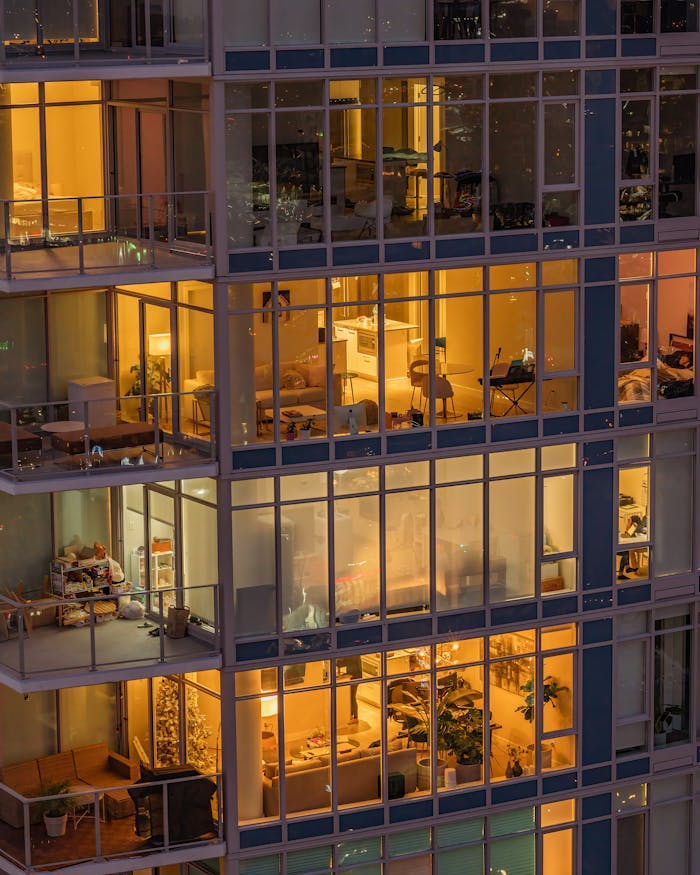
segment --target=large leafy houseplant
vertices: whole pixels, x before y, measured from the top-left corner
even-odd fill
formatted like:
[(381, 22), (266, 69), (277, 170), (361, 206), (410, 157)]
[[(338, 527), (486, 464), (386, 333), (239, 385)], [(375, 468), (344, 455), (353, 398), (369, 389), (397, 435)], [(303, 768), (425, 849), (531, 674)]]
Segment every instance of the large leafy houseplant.
[(132, 380), (132, 386), (126, 391), (126, 396), (152, 395), (168, 391), (172, 380), (171, 373), (164, 360), (159, 357), (148, 357), (146, 363), (146, 374), (145, 387), (142, 378), (140, 363), (133, 364), (129, 370)]
[[(520, 686), (520, 690), (523, 694), (524, 701), (522, 705), (518, 706), (515, 710), (523, 714), (524, 719), (529, 722), (533, 722), (535, 714), (535, 701), (534, 678), (530, 678), (524, 684)], [(567, 687), (560, 686), (556, 678), (550, 675), (546, 675), (543, 681), (543, 705), (551, 704), (553, 708), (557, 707), (557, 700), (560, 693), (568, 689)]]
[[(474, 706), (475, 699), (481, 698), (481, 693), (472, 690), (459, 680), (438, 697), (437, 708), (436, 736), (438, 750), (447, 754), (454, 754), (459, 762), (466, 764), (481, 763), (483, 759), (483, 712)], [(402, 724), (409, 739), (416, 745), (428, 745), (430, 737), (431, 713), (429, 697), (402, 687), (402, 701), (388, 705), (393, 718)]]

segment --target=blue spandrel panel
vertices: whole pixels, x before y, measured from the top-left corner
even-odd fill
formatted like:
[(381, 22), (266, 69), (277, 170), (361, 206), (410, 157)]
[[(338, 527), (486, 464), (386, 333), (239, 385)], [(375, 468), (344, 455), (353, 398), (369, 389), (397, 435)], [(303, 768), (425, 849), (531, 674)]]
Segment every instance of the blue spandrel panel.
[(582, 875), (611, 875), (611, 821), (607, 819), (583, 825), (582, 830)]
[(582, 586), (584, 590), (603, 589), (610, 586), (613, 569), (613, 548), (611, 532), (614, 517), (613, 488), (613, 476), (611, 468), (598, 468), (583, 471), (583, 501)]
[(590, 226), (615, 222), (616, 199), (615, 184), (615, 100), (611, 98), (587, 99), (585, 105), (585, 223)]
[(586, 5), (586, 34), (590, 36), (609, 35), (615, 34), (616, 30), (616, 23), (618, 4), (617, 0), (587, 0)]
[(587, 766), (610, 761), (612, 750), (612, 646), (606, 645), (583, 650), (583, 660), (581, 725), (582, 743), (582, 765)]
[(585, 287), (585, 313), (584, 372), (585, 376), (584, 391), (584, 410), (592, 410), (612, 407), (614, 403), (615, 385), (615, 329), (616, 323), (614, 285)]

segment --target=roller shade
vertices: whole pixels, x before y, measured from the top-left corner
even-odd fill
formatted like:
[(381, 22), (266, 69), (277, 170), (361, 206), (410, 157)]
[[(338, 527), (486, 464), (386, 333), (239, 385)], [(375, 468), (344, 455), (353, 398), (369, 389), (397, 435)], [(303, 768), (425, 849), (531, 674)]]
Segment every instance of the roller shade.
[(438, 858), (438, 875), (482, 875), (484, 866), (483, 844), (471, 847), (441, 852)]
[(490, 875), (535, 875), (535, 840), (534, 835), (528, 835), (490, 842)]

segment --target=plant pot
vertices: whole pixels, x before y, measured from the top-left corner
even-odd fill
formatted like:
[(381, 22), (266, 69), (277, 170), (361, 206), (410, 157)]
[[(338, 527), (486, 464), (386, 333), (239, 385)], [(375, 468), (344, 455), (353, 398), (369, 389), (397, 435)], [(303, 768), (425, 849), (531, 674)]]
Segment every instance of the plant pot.
[(45, 813), (43, 816), (47, 836), (52, 837), (60, 837), (66, 834), (67, 820), (68, 814), (56, 816), (51, 816)]
[(478, 782), (482, 780), (482, 763), (462, 764), (457, 762), (455, 766), (456, 770), (458, 784)]
[(300, 439), (309, 439), (311, 436), (311, 430), (309, 429), (300, 429), (298, 433)]
[[(417, 785), (419, 790), (431, 790), (431, 766), (430, 757), (426, 757), (417, 760)], [(447, 763), (444, 759), (437, 758), (437, 787), (444, 786), (444, 774)]]
[(668, 738), (666, 731), (661, 733), (654, 733), (654, 747), (661, 747), (666, 746)]
[(296, 432), (286, 432), (285, 437), (286, 441), (292, 441), (296, 439)]

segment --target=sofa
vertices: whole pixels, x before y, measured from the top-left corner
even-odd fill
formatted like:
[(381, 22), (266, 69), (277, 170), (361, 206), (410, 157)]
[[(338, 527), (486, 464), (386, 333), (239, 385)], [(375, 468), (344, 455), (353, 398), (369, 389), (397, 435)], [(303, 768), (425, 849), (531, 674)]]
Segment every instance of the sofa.
[[(381, 772), (380, 748), (359, 748), (347, 754), (339, 755), (337, 769), (337, 792), (339, 805), (358, 804), (379, 799), (379, 779)], [(327, 787), (331, 781), (329, 757), (325, 756), (300, 763), (285, 763), (286, 814), (318, 808), (327, 808), (331, 802)], [(388, 751), (388, 772), (404, 774), (405, 793), (414, 792), (417, 786), (417, 771), (416, 750), (411, 748)], [(263, 807), (265, 816), (279, 817), (279, 778), (277, 763), (267, 765), (263, 779)]]
[[(281, 361), (279, 366), (280, 382), (280, 393), (279, 402), (280, 406), (289, 406), (297, 404), (306, 404), (326, 408), (326, 367), (324, 363), (310, 364), (293, 361)], [(256, 365), (254, 373), (256, 402), (260, 419), (266, 409), (274, 408), (273, 382), (274, 372), (272, 364)], [(342, 379), (339, 373), (333, 373), (333, 404), (338, 405), (342, 404)]]
[[(22, 796), (32, 798), (40, 795), (42, 784), (68, 781), (73, 792), (85, 791), (86, 797), (97, 789), (112, 787), (116, 789), (105, 794), (105, 809), (110, 816), (126, 816), (133, 811), (132, 805), (126, 813), (114, 814), (119, 808), (110, 802), (110, 797), (121, 792), (118, 787), (132, 783), (139, 777), (138, 766), (108, 748), (106, 743), (98, 743), (3, 767), (0, 771), (0, 782)], [(23, 828), (23, 804), (0, 787), (0, 820), (16, 828)], [(30, 808), (30, 819), (33, 823), (41, 821), (41, 813), (37, 805)]]

